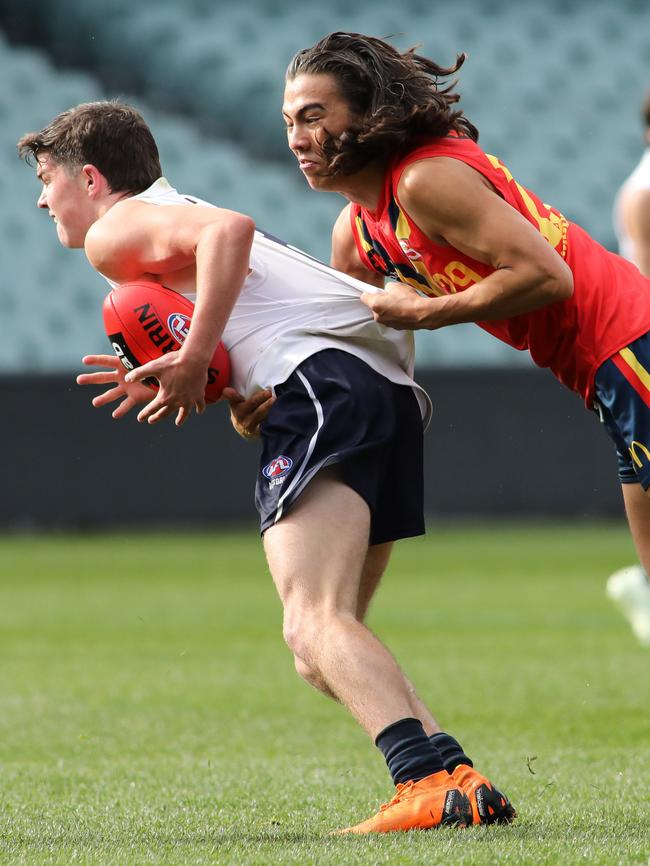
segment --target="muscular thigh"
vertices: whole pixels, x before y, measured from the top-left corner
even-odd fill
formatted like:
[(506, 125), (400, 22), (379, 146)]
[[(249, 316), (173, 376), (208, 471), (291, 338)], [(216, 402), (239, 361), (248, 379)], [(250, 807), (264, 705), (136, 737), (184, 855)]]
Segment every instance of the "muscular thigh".
[(356, 614), (363, 569), (368, 552), (368, 538), (370, 522), (369, 508), (360, 495), (338, 479), (335, 469), (324, 469), (314, 478), (288, 513), (264, 533), (264, 548), (272, 575), (282, 602), (286, 606), (289, 602), (310, 607), (317, 606)]

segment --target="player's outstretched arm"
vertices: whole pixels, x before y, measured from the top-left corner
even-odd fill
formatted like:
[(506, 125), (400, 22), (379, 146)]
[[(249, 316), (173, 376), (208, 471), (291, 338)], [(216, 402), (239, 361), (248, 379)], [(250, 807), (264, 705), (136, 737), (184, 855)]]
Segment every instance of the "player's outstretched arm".
[(106, 406), (118, 400), (122, 402), (111, 412), (114, 419), (122, 418), (137, 405), (150, 402), (154, 396), (152, 390), (146, 386), (139, 383), (129, 384), (124, 381), (126, 372), (120, 359), (113, 355), (101, 354), (99, 355), (87, 355), (82, 358), (82, 363), (88, 366), (100, 366), (108, 369), (94, 372), (78, 374), (76, 381), (80, 385), (110, 385), (110, 388), (92, 399), (92, 405), (97, 408)]
[(462, 291), (433, 298), (424, 298), (404, 287), (389, 286), (387, 292), (362, 297), (379, 322), (397, 328), (423, 328), (434, 329), (457, 323), (486, 321), (510, 318), (568, 298), (573, 292), (573, 276), (568, 266), (537, 229), (500, 197), (478, 172), (458, 160), (440, 157), (416, 162), (405, 170), (398, 186), (400, 203), (421, 230), (433, 243), (450, 246), (493, 268), (493, 272)]

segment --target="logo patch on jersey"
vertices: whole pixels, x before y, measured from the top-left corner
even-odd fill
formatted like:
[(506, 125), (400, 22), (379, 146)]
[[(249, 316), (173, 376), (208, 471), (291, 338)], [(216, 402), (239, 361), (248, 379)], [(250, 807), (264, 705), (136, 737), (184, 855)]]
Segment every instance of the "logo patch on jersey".
[(264, 476), (269, 479), (277, 479), (286, 475), (290, 470), (292, 468), (293, 462), (288, 456), (280, 455), (268, 463), (262, 470)]
[(169, 330), (177, 341), (177, 342), (182, 344), (188, 335), (191, 321), (190, 317), (180, 313), (173, 313), (168, 318), (167, 325)]
[(400, 246), (407, 257), (411, 260), (419, 260), (422, 258), (419, 252), (410, 246), (407, 239), (403, 238), (398, 238)]

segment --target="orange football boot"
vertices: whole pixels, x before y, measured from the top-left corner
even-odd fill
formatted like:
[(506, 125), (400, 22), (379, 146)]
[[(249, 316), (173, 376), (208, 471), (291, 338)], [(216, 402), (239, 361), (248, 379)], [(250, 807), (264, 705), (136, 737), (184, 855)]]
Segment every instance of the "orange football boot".
[(511, 823), (516, 817), (516, 811), (506, 796), (496, 789), (488, 779), (469, 766), (461, 764), (456, 767), (451, 775), (452, 781), (468, 796), (471, 806), (473, 824), (504, 824)]
[(467, 795), (454, 786), (450, 775), (445, 769), (416, 782), (410, 781), (396, 786), (396, 793), (390, 802), (381, 806), (378, 813), (364, 822), (336, 832), (341, 834), (348, 833), (361, 834), (428, 829), (440, 826), (469, 826), (472, 822), (472, 809)]

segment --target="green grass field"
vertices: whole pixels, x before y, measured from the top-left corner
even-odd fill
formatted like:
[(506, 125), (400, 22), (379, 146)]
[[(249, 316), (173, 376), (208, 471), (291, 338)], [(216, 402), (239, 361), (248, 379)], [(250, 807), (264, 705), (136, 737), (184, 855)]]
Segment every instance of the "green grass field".
[(281, 638), (281, 614), (255, 533), (3, 537), (0, 541), (0, 858), (2, 864), (337, 864), (648, 864), (650, 856), (650, 653), (641, 649), (603, 593), (607, 573), (633, 560), (631, 544), (623, 525), (567, 526), (432, 528), (428, 537), (401, 543), (372, 610), (370, 624), (389, 645), (447, 728), (459, 738), (479, 768), (506, 790), (521, 814), (515, 826), (364, 837), (330, 837), (327, 831), (365, 818), (392, 795), (383, 758), (343, 710), (298, 681)]

